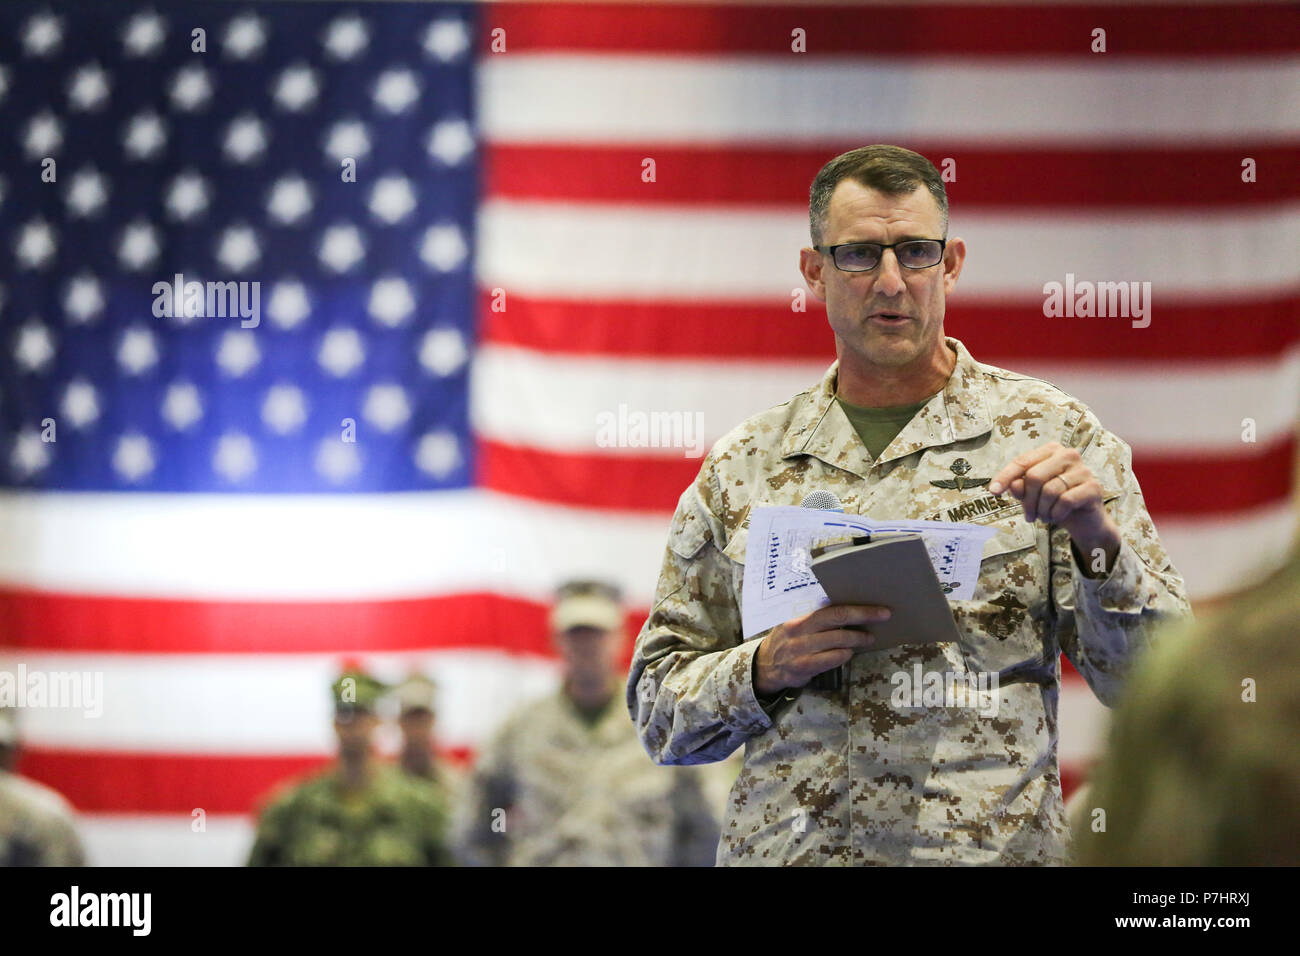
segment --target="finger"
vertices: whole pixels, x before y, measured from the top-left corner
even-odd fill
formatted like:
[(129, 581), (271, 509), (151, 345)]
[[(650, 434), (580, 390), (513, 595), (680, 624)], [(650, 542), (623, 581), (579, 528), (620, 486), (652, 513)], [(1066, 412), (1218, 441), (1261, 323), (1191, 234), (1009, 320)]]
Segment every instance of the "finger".
[(1060, 493), (1066, 490), (1066, 484), (1055, 480), (1058, 476), (1069, 469), (1073, 463), (1073, 459), (1064, 449), (1028, 469), (1025, 475), (1026, 490), (1024, 500), (1025, 521), (1034, 522), (1040, 514), (1050, 510)]
[(890, 616), (889, 608), (877, 605), (832, 605), (813, 612), (803, 619), (800, 625), (793, 629), (794, 633), (809, 634), (830, 629), (865, 625), (885, 620)]
[(875, 643), (875, 637), (869, 631), (844, 628), (818, 632), (802, 637), (798, 646), (798, 652), (805, 655), (814, 655), (831, 650), (846, 649), (853, 651), (867, 649)]
[(841, 666), (849, 661), (853, 656), (853, 651), (848, 649), (834, 649), (815, 655), (806, 659), (800, 668), (800, 674), (805, 683), (817, 675)]
[(1044, 515), (1043, 519), (1054, 524), (1059, 524), (1073, 512), (1100, 500), (1099, 486), (1091, 480), (1087, 480), (1077, 485), (1073, 485), (1070, 489), (1059, 496), (1049, 513)]
[(990, 493), (997, 495), (1001, 494), (1013, 480), (1022, 476), (1030, 468), (1050, 456), (1058, 445), (1054, 443), (1049, 443), (1017, 456), (997, 473), (988, 486)]

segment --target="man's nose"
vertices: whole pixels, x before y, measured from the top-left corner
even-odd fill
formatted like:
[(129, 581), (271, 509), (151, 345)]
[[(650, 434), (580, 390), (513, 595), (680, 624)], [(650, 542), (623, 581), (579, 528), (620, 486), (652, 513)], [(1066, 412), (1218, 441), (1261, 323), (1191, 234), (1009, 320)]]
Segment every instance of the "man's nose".
[(893, 296), (901, 294), (906, 288), (897, 259), (892, 248), (888, 248), (883, 250), (874, 285), (879, 293), (886, 296)]

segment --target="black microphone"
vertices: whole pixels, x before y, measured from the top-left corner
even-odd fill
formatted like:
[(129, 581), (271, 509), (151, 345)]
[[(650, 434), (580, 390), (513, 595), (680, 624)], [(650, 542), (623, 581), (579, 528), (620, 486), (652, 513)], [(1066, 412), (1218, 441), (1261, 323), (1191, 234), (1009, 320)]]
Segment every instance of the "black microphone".
[[(820, 489), (808, 493), (801, 502), (801, 507), (822, 510), (842, 512), (843, 508), (840, 499), (831, 491)], [(844, 666), (842, 665), (817, 675), (808, 682), (808, 687), (815, 690), (836, 691), (842, 689), (844, 678)]]

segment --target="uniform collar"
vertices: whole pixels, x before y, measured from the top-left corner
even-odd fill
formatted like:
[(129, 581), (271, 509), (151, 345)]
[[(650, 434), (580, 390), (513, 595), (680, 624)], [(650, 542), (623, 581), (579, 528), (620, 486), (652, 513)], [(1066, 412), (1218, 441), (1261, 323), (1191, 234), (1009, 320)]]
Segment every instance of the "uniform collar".
[(942, 391), (932, 397), (897, 435), (874, 463), (836, 399), (838, 360), (830, 365), (819, 384), (795, 400), (798, 404), (782, 444), (782, 458), (809, 455), (865, 478), (874, 465), (902, 457), (928, 447), (939, 446), (978, 436), (992, 430), (992, 419), (988, 409), (985, 378), (982, 369), (960, 340), (945, 336), (945, 342), (956, 352), (957, 362)]

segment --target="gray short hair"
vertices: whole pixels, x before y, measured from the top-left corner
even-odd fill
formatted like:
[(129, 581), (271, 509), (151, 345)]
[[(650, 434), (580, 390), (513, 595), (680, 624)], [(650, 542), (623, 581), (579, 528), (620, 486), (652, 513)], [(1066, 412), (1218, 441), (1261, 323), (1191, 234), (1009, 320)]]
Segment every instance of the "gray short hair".
[(877, 144), (857, 148), (839, 155), (823, 166), (813, 181), (810, 191), (810, 231), (813, 245), (821, 245), (832, 194), (840, 182), (847, 178), (891, 196), (908, 194), (923, 185), (934, 198), (940, 213), (943, 238), (947, 237), (948, 217), (948, 203), (944, 183), (936, 167), (924, 156), (901, 147), (883, 144)]

